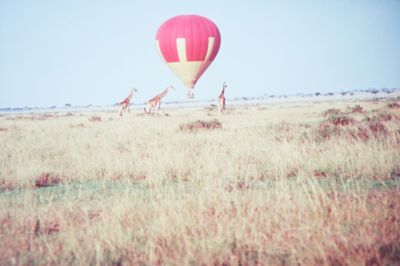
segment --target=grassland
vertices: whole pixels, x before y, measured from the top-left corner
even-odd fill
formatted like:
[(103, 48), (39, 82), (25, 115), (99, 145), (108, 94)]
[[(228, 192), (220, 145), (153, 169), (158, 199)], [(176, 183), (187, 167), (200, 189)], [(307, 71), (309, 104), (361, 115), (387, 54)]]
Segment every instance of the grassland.
[(2, 114), (0, 120), (0, 265), (299, 265), (395, 265), (400, 263), (400, 105), (393, 100), (269, 104), (246, 106), (229, 106), (222, 118), (214, 108), (203, 107), (163, 110), (167, 115), (146, 116), (136, 110), (122, 117), (110, 112)]

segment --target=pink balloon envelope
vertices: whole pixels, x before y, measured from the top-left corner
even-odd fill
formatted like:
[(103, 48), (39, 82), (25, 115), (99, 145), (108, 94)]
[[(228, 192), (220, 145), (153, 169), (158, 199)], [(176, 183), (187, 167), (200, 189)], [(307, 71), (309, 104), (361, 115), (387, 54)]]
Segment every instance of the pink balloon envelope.
[(189, 90), (189, 96), (193, 95), (191, 91), (198, 80), (215, 58), (219, 50), (221, 39), (219, 31), (216, 25), (210, 20), (204, 17), (196, 15), (180, 15), (169, 19), (162, 24), (159, 28), (156, 35), (156, 40), (157, 48), (161, 56), (170, 69), (180, 78)]

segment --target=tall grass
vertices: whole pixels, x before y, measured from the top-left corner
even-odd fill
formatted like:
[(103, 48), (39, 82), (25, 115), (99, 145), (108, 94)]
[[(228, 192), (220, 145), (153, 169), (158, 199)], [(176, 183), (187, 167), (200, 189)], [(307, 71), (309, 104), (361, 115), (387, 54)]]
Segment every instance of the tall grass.
[[(0, 117), (2, 151), (0, 157), (0, 264), (11, 265), (39, 264), (174, 265), (295, 265), (395, 264), (400, 262), (400, 113), (398, 108), (389, 108), (387, 102), (339, 102), (335, 103), (284, 104), (262, 106), (230, 106), (223, 117), (208, 108), (169, 109), (168, 116), (144, 116), (136, 112), (121, 118), (112, 113), (97, 112), (95, 121), (89, 113), (33, 115), (7, 115)], [(337, 123), (325, 112), (330, 109), (337, 109), (333, 116), (352, 119), (351, 123)], [(214, 123), (221, 125), (216, 128), (206, 126)], [(372, 127), (373, 123), (379, 123), (384, 127)]]

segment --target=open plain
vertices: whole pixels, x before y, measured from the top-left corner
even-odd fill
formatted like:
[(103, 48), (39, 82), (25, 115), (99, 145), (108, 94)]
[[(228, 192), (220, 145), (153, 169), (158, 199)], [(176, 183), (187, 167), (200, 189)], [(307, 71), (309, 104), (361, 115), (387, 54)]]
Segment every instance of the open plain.
[(158, 115), (144, 115), (142, 110), (133, 110), (122, 117), (111, 111), (83, 112), (9, 113), (0, 115), (0, 265), (307, 265), (394, 265), (400, 263), (400, 107), (398, 99), (281, 103), (228, 106), (222, 117), (214, 107), (170, 108)]

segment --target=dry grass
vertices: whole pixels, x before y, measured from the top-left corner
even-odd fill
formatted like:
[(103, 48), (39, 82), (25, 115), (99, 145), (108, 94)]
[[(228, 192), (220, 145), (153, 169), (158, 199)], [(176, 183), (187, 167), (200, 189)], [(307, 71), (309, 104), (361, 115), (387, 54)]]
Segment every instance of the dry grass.
[[(66, 115), (7, 115), (0, 117), (2, 151), (0, 155), (0, 265), (86, 265), (90, 264), (117, 265), (322, 265), (395, 265), (400, 263), (400, 113), (395, 102), (359, 102), (272, 104), (265, 108), (258, 106), (238, 106), (228, 108), (225, 116), (219, 117), (218, 111), (201, 108), (171, 109), (168, 116), (144, 116), (134, 112), (122, 118), (106, 112)], [(220, 126), (219, 130), (207, 130), (211, 115)], [(201, 124), (201, 130), (179, 130), (193, 124)]]

